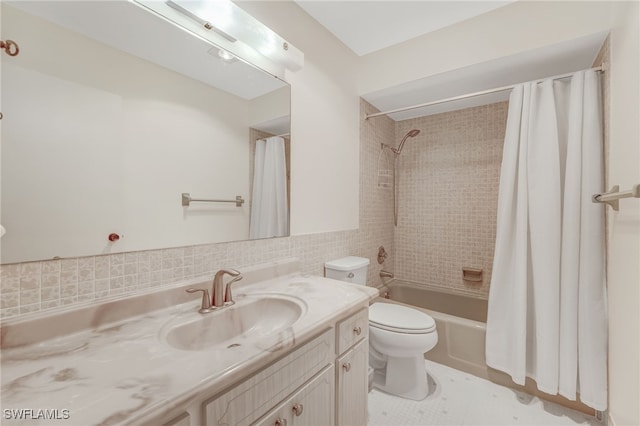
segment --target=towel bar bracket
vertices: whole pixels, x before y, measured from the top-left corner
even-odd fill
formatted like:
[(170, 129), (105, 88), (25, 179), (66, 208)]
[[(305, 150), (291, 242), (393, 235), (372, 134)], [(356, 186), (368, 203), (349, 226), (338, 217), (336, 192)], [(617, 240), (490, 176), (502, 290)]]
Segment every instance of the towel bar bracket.
[(620, 189), (619, 185), (614, 185), (608, 192), (604, 193), (594, 194), (592, 197), (592, 202), (597, 203), (604, 203), (610, 205), (614, 211), (619, 211), (619, 200), (625, 198), (640, 198), (640, 183), (632, 186), (632, 190), (620, 192), (619, 188)]

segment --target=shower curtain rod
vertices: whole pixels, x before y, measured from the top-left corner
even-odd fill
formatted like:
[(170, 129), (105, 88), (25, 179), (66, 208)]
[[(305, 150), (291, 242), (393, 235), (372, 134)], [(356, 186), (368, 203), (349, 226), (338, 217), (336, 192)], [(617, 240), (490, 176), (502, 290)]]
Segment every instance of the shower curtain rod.
[[(282, 134), (273, 136), (269, 136), (272, 137), (285, 137), (290, 136), (290, 133), (284, 133)], [(263, 140), (263, 139), (265, 140), (269, 138), (269, 137), (264, 137), (266, 138), (259, 138), (256, 140)]]
[[(521, 83), (510, 85), (457, 96), (407, 107), (400, 108), (366, 115), (365, 120), (375, 117), (424, 107), (436, 105), (453, 101), (460, 100), (483, 95), (512, 89)], [(550, 79), (556, 80), (569, 77), (580, 71), (575, 71), (573, 72), (544, 78), (530, 81), (538, 83)], [(604, 63), (600, 66), (587, 69), (582, 71), (591, 71), (602, 72), (606, 70), (606, 63)]]

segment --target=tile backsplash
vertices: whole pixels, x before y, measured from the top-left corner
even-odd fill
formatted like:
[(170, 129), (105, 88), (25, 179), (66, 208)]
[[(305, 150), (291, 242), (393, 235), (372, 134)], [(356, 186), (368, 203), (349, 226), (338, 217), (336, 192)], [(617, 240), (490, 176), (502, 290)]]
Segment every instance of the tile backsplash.
[(322, 275), (324, 262), (331, 259), (360, 252), (359, 246), (367, 243), (360, 239), (358, 231), (337, 232), (271, 239), (256, 240), (126, 253), (4, 265), (0, 268), (1, 317), (10, 317), (72, 304), (95, 301), (115, 295), (132, 294), (139, 290), (174, 284), (183, 281), (196, 279), (211, 280), (216, 270), (225, 267), (241, 268), (284, 258), (296, 256), (300, 259), (304, 274)]

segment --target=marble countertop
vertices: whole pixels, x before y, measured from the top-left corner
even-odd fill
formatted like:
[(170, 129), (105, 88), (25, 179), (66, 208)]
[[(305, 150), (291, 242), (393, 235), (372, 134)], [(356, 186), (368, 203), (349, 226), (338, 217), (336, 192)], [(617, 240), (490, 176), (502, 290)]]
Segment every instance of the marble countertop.
[[(183, 303), (38, 342), (1, 349), (3, 424), (58, 424), (83, 425), (139, 424), (153, 419), (172, 408), (189, 401), (204, 392), (211, 395), (246, 377), (328, 327), (340, 317), (368, 304), (379, 292), (373, 288), (349, 284), (330, 279), (294, 273), (238, 287), (234, 295), (239, 305), (244, 298), (270, 294), (297, 298), (303, 301), (305, 312), (292, 326), (265, 339), (222, 350), (179, 350), (167, 344), (163, 337), (168, 328), (196, 317), (201, 298)], [(26, 422), (7, 420), (6, 410), (35, 410), (50, 409), (60, 417), (68, 416), (67, 420), (33, 420)]]

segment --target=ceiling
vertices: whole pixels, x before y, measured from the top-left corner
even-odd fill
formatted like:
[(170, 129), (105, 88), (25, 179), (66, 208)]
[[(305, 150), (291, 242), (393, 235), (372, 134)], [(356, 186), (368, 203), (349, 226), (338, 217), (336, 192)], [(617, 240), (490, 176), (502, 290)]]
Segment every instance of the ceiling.
[[(458, 96), (563, 74), (579, 70), (590, 68), (608, 33), (597, 33), (591, 35), (536, 49), (440, 74), (435, 75), (363, 95), (361, 97), (381, 111), (386, 111), (440, 100)], [(451, 111), (508, 100), (510, 90), (499, 92), (391, 114), (388, 116), (397, 121)]]
[[(606, 37), (607, 33), (598, 33), (538, 49), (526, 51), (518, 54), (424, 78), (374, 92), (360, 95), (382, 112), (449, 98), (580, 70), (591, 66)], [(377, 51), (477, 16), (508, 4), (513, 1), (433, 1), (429, 0), (405, 1), (335, 1), (295, 0), (297, 4), (357, 54), (361, 56)], [(403, 120), (507, 100), (510, 92), (502, 92), (396, 113), (388, 115), (395, 120)]]
[(331, 32), (355, 53), (361, 56), (408, 40), (439, 29), (474, 17), (510, 3), (514, 0), (496, 1), (394, 1), (338, 1), (316, 0), (295, 0), (300, 7)]

